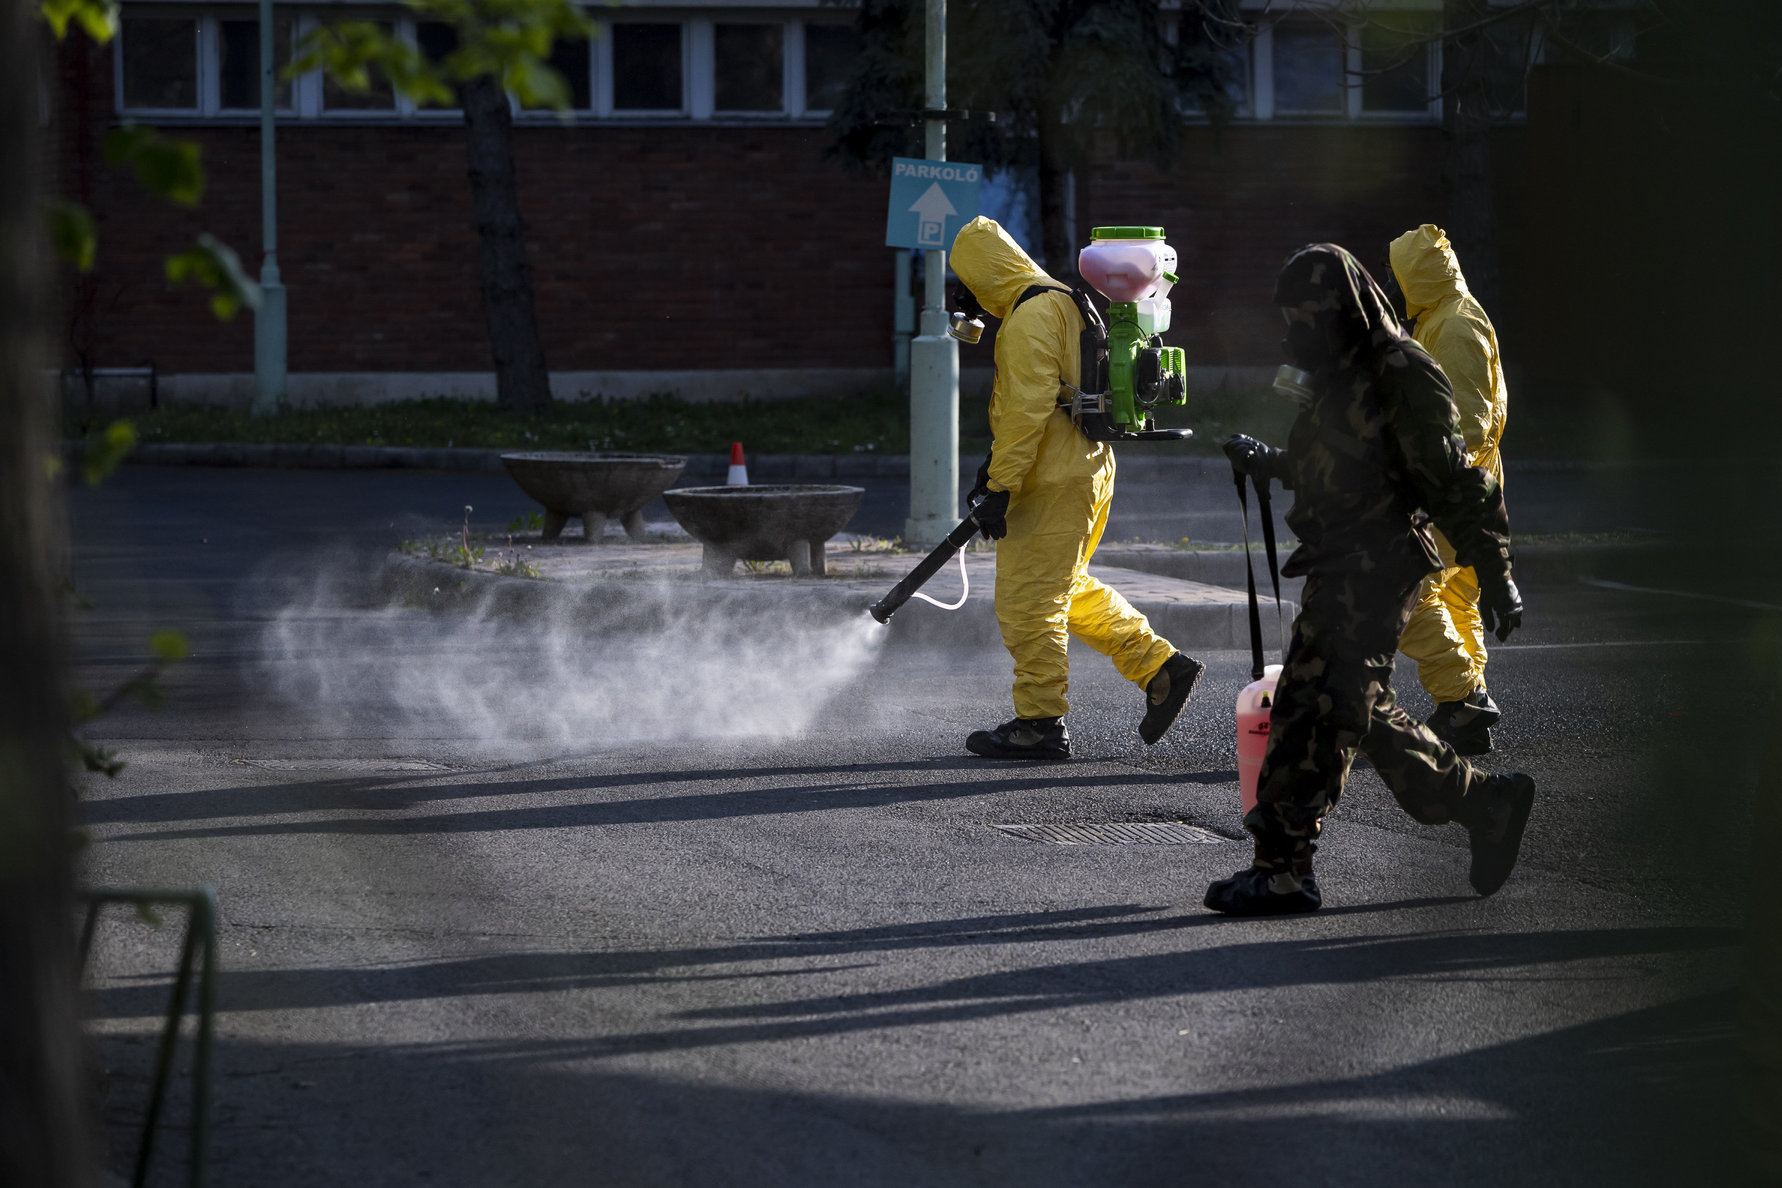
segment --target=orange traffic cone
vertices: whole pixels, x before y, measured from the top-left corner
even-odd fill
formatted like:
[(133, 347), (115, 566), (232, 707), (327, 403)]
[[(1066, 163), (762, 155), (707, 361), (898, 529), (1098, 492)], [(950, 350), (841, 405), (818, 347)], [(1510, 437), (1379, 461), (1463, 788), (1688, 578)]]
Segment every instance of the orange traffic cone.
[(727, 485), (732, 486), (749, 486), (749, 481), (744, 456), (743, 448), (740, 442), (734, 442), (732, 448), (728, 474)]

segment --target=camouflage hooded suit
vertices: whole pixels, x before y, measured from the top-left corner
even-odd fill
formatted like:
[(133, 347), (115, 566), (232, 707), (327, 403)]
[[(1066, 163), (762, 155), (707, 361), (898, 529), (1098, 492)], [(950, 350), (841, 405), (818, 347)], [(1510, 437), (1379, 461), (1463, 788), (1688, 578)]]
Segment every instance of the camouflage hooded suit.
[(1311, 314), (1314, 325), (1292, 324), (1285, 345), (1293, 364), (1313, 373), (1313, 395), (1295, 419), (1284, 456), (1277, 455), (1269, 468), (1296, 496), (1286, 522), (1301, 542), (1282, 572), (1307, 578), (1272, 712), (1256, 807), (1245, 816), (1259, 867), (1308, 873), (1323, 818), (1340, 797), (1355, 752), (1365, 753), (1401, 806), (1420, 822), (1435, 824), (1463, 818), (1462, 803), (1482, 775), (1400, 708), (1390, 684), (1393, 660), (1423, 577), (1441, 566), (1429, 525), (1433, 521), (1453, 544), (1461, 563), (1486, 574), (1509, 574), (1509, 533), (1501, 490), (1488, 471), (1468, 466), (1449, 384), (1430, 356), (1403, 332), (1371, 277), (1345, 249), (1317, 243), (1290, 256), (1277, 282), (1276, 304)]

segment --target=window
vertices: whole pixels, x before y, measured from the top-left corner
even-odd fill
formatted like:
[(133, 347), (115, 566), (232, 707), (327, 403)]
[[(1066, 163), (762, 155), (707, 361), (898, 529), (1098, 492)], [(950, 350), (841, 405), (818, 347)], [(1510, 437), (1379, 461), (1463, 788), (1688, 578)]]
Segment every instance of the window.
[[(421, 21), (415, 24), (415, 44), (421, 55), (430, 62), (439, 64), (458, 49), (459, 41), (456, 29), (446, 22)], [(458, 110), (456, 100), (449, 103), (427, 100), (419, 105), (424, 110)]]
[(612, 25), (613, 107), (621, 111), (658, 112), (678, 112), (684, 109), (682, 60), (682, 26), (677, 23), (626, 23)]
[(1370, 15), (1370, 20), (1361, 28), (1361, 96), (1364, 113), (1427, 113), (1432, 98), (1430, 59), (1440, 27), (1439, 13), (1383, 12)]
[(590, 42), (580, 38), (559, 38), (554, 43), (549, 63), (564, 79), (568, 89), (570, 106), (573, 110), (584, 111), (592, 108), (592, 79), (590, 63)]
[(778, 112), (784, 110), (783, 67), (783, 26), (778, 24), (742, 24), (718, 23), (714, 30), (714, 109), (728, 112)]
[[(562, 78), (567, 89), (569, 109), (573, 111), (588, 111), (593, 107), (592, 88), (591, 42), (580, 38), (555, 38), (547, 62)], [(548, 104), (521, 103), (522, 108), (528, 112), (551, 113), (555, 110)]]
[(173, 18), (126, 16), (122, 22), (121, 64), (123, 103), (128, 108), (166, 110), (196, 110), (198, 106), (199, 22), (194, 18)]
[(1342, 30), (1325, 24), (1282, 23), (1273, 30), (1273, 62), (1274, 108), (1277, 113), (1293, 115), (1342, 115), (1345, 109), (1345, 38)]
[(808, 24), (804, 28), (805, 110), (810, 111), (832, 111), (842, 97), (860, 49), (859, 33), (851, 26)]
[[(1249, 109), (1250, 79), (1250, 47), (1246, 45), (1238, 48), (1221, 52), (1216, 57), (1214, 67), (1223, 82), (1223, 89), (1234, 113), (1247, 113)], [(1199, 95), (1191, 95), (1185, 99), (1183, 107), (1187, 114), (1206, 114), (1206, 104)]]
[[(234, 111), (259, 110), (261, 102), (260, 89), (260, 30), (258, 20), (221, 19), (218, 23), (218, 74), (221, 109)], [(274, 17), (274, 62), (282, 65), (290, 61), (293, 23), (292, 16), (280, 14)], [(292, 90), (290, 80), (280, 79), (275, 83), (275, 106), (283, 111), (292, 108)]]
[[(349, 91), (338, 82), (332, 74), (324, 75), (322, 83), (322, 98), (324, 110), (331, 113), (350, 112), (392, 112), (396, 109), (395, 95), (389, 83), (375, 69), (369, 73), (370, 90), (362, 92)], [(389, 22), (376, 22), (387, 33), (393, 32), (394, 26)]]

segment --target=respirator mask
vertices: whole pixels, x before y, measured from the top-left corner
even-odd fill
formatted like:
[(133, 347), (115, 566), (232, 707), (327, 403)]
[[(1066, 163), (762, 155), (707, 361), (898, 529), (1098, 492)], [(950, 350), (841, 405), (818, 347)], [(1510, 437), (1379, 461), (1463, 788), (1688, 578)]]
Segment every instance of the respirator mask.
[(1295, 319), (1283, 308), (1286, 332), (1281, 344), (1283, 353), (1289, 361), (1277, 370), (1273, 385), (1275, 391), (1301, 405), (1309, 404), (1313, 396), (1313, 373), (1323, 362), (1328, 349), (1317, 327)]
[(1314, 394), (1312, 386), (1313, 376), (1310, 372), (1295, 367), (1291, 364), (1283, 364), (1277, 371), (1273, 383), (1273, 390), (1279, 395), (1286, 397), (1303, 406), (1311, 404)]
[(954, 311), (949, 314), (948, 335), (968, 345), (975, 345), (980, 341), (985, 329), (983, 319), (987, 314), (970, 289), (962, 283), (954, 285), (952, 306)]

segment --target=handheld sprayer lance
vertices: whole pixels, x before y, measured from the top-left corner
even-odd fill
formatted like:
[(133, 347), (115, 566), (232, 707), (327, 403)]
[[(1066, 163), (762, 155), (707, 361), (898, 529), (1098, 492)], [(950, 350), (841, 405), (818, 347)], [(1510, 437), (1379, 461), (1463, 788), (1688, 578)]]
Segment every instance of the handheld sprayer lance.
[(881, 624), (885, 624), (928, 581), (971, 541), (982, 528), (974, 513), (968, 515), (904, 578), (889, 592), (869, 609), (869, 613)]

